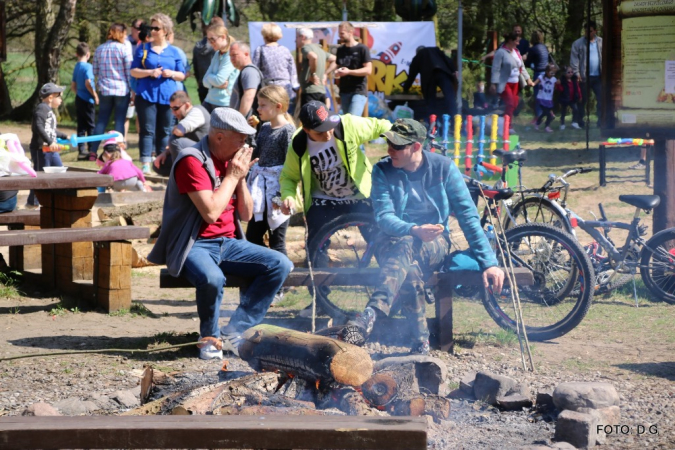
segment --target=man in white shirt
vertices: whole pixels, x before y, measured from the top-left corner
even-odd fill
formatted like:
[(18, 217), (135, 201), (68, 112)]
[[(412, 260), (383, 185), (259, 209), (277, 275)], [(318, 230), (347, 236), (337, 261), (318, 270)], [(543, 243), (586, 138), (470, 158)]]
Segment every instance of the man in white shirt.
[[(595, 95), (596, 103), (597, 125), (600, 126), (601, 122), (602, 86), (601, 78), (602, 60), (602, 38), (597, 35), (597, 25), (595, 21), (590, 21), (585, 26), (586, 32), (586, 36), (577, 39), (572, 45), (570, 57), (570, 66), (573, 70), (581, 82), (580, 86), (582, 94), (582, 101), (578, 111), (578, 117), (573, 118), (573, 122), (584, 128), (584, 116), (589, 94), (587, 91), (588, 87)], [(588, 68), (586, 67), (587, 61), (587, 48), (590, 39), (590, 55)]]

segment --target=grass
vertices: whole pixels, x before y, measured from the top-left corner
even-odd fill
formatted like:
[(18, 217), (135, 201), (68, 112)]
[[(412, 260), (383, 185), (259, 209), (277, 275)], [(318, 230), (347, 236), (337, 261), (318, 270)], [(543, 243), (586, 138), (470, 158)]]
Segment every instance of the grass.
[(21, 273), (17, 271), (12, 271), (8, 272), (0, 272), (0, 297), (5, 298), (16, 298), (20, 296), (17, 286), (20, 283)]
[(146, 307), (141, 303), (133, 301), (130, 308), (122, 308), (118, 310), (107, 313), (110, 317), (122, 317), (129, 316), (130, 318), (143, 317), (155, 317), (155, 315)]

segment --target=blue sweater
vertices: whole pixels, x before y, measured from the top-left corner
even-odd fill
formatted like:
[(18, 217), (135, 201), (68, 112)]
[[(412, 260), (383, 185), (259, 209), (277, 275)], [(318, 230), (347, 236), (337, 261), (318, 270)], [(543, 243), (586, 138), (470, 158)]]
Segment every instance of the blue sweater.
[(499, 265), (481, 226), (477, 210), (471, 198), (465, 182), (460, 172), (450, 159), (441, 155), (423, 151), (424, 162), (419, 170), (424, 170), (423, 184), (428, 201), (435, 206), (435, 212), (422, 223), (411, 223), (403, 220), (410, 190), (410, 184), (406, 171), (393, 166), (389, 157), (384, 158), (373, 167), (371, 196), (376, 222), (382, 232), (392, 236), (402, 236), (409, 235), (412, 227), (416, 225), (444, 223), (447, 230), (447, 222), (450, 215), (454, 214), (482, 270)]

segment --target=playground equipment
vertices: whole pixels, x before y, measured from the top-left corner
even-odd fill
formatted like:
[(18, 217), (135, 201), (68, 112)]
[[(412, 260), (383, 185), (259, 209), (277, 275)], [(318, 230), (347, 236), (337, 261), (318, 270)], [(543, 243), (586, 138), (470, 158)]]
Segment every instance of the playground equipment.
[[(492, 154), (501, 144), (501, 149), (507, 151), (519, 145), (518, 137), (509, 135), (510, 123), (510, 116), (504, 116), (502, 138), (498, 139), (499, 131), (499, 116), (495, 114), (488, 116), (483, 115), (479, 116), (478, 133), (477, 140), (474, 133), (474, 116), (466, 115), (466, 140), (462, 140), (461, 132), (463, 123), (461, 114), (455, 115), (452, 126), (453, 132), (453, 140), (448, 140), (451, 127), (450, 117), (447, 113), (442, 116), (441, 135), (442, 140), (440, 144), (446, 149), (440, 151), (447, 156), (447, 150), (452, 149), (454, 163), (460, 168), (462, 144), (464, 144), (464, 174), (480, 179), (496, 179), (501, 173), (503, 169), (497, 165), (497, 158)], [(436, 136), (436, 116), (432, 115), (430, 119), (430, 137)], [(507, 170), (507, 180), (510, 186), (516, 182), (515, 174), (511, 174)], [(489, 116), (491, 126), (490, 138), (486, 140), (486, 124)], [(474, 154), (474, 145), (478, 146), (478, 153)], [(489, 153), (485, 155), (486, 143)]]
[(599, 183), (601, 187), (606, 186), (607, 182), (606, 177), (606, 171), (607, 147), (613, 148), (622, 147), (642, 147), (642, 155), (644, 155), (645, 163), (645, 182), (648, 186), (651, 185), (651, 167), (652, 153), (654, 145), (654, 139), (632, 138), (613, 138), (609, 137), (606, 141), (601, 143), (599, 147)]

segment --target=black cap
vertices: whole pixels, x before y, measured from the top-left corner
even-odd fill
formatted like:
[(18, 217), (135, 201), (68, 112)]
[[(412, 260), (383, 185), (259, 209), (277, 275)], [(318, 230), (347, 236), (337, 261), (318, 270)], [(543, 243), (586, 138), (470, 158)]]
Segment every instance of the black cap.
[(55, 93), (60, 93), (64, 91), (64, 88), (56, 85), (56, 84), (50, 82), (43, 85), (40, 90), (40, 97), (43, 98)]
[(427, 129), (419, 122), (412, 119), (397, 119), (390, 130), (380, 135), (380, 136), (385, 138), (395, 145), (408, 145), (417, 142), (423, 142), (426, 137)]
[(318, 132), (325, 132), (334, 129), (340, 122), (340, 116), (336, 114), (331, 115), (326, 109), (325, 104), (318, 101), (311, 101), (302, 106), (299, 117), (303, 127)]

